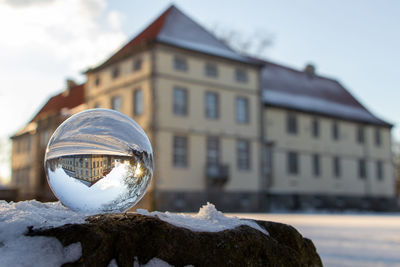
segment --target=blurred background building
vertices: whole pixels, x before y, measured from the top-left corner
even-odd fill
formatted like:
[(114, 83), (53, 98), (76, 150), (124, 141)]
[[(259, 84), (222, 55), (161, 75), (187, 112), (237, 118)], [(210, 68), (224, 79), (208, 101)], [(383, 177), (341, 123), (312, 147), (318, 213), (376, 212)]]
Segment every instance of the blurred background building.
[(66, 91), (50, 99), (26, 127), (12, 137), (12, 182), (19, 190), (18, 199), (36, 198), (42, 200), (52, 199), (43, 170), (44, 149), (50, 136), (60, 123), (69, 116), (87, 108), (111, 108), (134, 118), (144, 129), (152, 142), (156, 166), (152, 184), (140, 207), (174, 210), (195, 210), (207, 201), (213, 202), (220, 209), (226, 211), (264, 211), (271, 208), (294, 209), (316, 208), (396, 210), (395, 173), (391, 149), (391, 124), (377, 118), (360, 103), (336, 80), (319, 76), (314, 66), (308, 64), (304, 70), (296, 70), (260, 59), (249, 57), (235, 51), (172, 5), (150, 25), (113, 55), (98, 66), (86, 71), (87, 81), (83, 86), (69, 81)]
[(34, 199), (45, 201), (56, 200), (48, 186), (44, 169), (44, 161), (45, 150), (49, 139), (58, 126), (67, 118), (71, 115), (86, 109), (84, 94), (84, 85), (77, 85), (71, 80), (67, 80), (67, 85), (65, 91), (49, 99), (41, 109), (25, 127), (11, 137), (12, 141), (12, 153), (11, 162), (12, 174), (11, 185), (19, 190), (17, 200)]

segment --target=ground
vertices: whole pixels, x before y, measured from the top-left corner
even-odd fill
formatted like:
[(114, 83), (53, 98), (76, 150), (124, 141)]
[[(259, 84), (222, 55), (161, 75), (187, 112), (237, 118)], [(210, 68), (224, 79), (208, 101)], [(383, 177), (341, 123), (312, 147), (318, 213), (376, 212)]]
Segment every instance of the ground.
[(400, 266), (400, 214), (344, 214), (340, 215), (336, 214), (232, 214), (237, 216), (261, 220), (275, 221), (289, 224), (297, 228), (302, 235), (311, 239), (314, 243), (320, 256), (321, 256), (324, 266), (349, 266), (353, 267), (384, 266)]

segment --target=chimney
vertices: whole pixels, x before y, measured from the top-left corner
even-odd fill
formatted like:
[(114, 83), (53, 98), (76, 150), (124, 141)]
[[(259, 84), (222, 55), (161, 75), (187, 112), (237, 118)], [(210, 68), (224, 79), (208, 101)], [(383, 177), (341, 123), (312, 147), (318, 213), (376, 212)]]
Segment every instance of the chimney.
[(68, 79), (66, 80), (67, 86), (68, 91), (70, 88), (71, 90), (71, 88), (76, 86), (78, 84), (72, 79)]
[(309, 63), (305, 66), (304, 71), (307, 75), (309, 78), (313, 78), (315, 75), (315, 66), (313, 64)]
[(65, 90), (62, 95), (64, 96), (68, 96), (70, 92), (71, 88), (75, 87), (76, 85), (77, 87), (77, 83), (72, 79), (68, 78), (67, 80), (66, 78), (66, 85), (67, 85)]

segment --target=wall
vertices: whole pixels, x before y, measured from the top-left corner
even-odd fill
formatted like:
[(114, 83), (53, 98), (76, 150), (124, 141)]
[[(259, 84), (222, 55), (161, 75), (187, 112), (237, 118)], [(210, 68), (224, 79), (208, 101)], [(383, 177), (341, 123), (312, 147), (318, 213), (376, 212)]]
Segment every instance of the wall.
[[(298, 127), (298, 134), (287, 134), (286, 128), (287, 110), (279, 108), (269, 107), (264, 109), (265, 127), (265, 136), (267, 140), (273, 142), (272, 157), (273, 170), (270, 192), (279, 193), (295, 192), (300, 193), (322, 193), (342, 195), (369, 196), (394, 196), (394, 177), (391, 153), (390, 128), (380, 127), (382, 146), (376, 146), (374, 140), (374, 133), (376, 126), (364, 125), (365, 137), (365, 144), (358, 144), (356, 137), (356, 129), (361, 124), (342, 120), (337, 120), (327, 117), (317, 116), (320, 126), (320, 137), (316, 138), (312, 136), (312, 120), (315, 116), (304, 113), (296, 112)], [(287, 169), (287, 151), (297, 151), (300, 155), (300, 173), (296, 175), (289, 175)], [(312, 172), (312, 156), (315, 152), (321, 156), (321, 177), (315, 177)], [(360, 179), (358, 172), (358, 160), (363, 158), (367, 159), (367, 179)], [(339, 156), (341, 163), (341, 177), (335, 177), (333, 173), (333, 156)], [(382, 160), (384, 168), (384, 179), (378, 180), (376, 176), (376, 160)], [(332, 140), (332, 122), (336, 120), (339, 124), (339, 140)]]
[[(139, 52), (123, 60), (96, 72), (87, 73), (86, 99), (88, 104), (88, 108), (93, 108), (97, 105), (102, 108), (106, 108), (111, 109), (111, 99), (116, 96), (121, 97), (122, 103), (122, 108), (120, 111), (126, 115), (134, 118), (147, 132), (151, 126), (152, 110), (153, 110), (150, 80), (151, 66), (151, 52), (147, 51)], [(138, 116), (134, 116), (134, 105), (133, 101), (134, 97), (134, 91), (139, 88), (142, 90), (144, 102), (144, 111), (142, 115)], [(142, 64), (141, 69), (137, 71), (133, 71), (133, 65), (136, 59), (142, 59)], [(112, 79), (112, 71), (117, 65), (120, 69), (119, 77)], [(97, 87), (95, 83), (96, 78), (100, 78), (100, 83)]]
[[(155, 61), (156, 78), (155, 83), (157, 102), (155, 106), (157, 111), (156, 116), (157, 137), (156, 141), (157, 147), (156, 167), (159, 173), (157, 188), (161, 190), (174, 191), (192, 191), (205, 190), (206, 141), (208, 136), (218, 136), (220, 141), (220, 160), (222, 164), (229, 164), (230, 178), (224, 189), (230, 191), (259, 191), (259, 122), (258, 73), (255, 67), (208, 56), (191, 53), (171, 47), (158, 46), (156, 50)], [(173, 167), (173, 139), (174, 135), (188, 136), (188, 146), (189, 162), (187, 167)], [(250, 144), (250, 170), (242, 171), (237, 170), (236, 163), (236, 141), (239, 139), (249, 140)], [(188, 95), (188, 114), (184, 116), (173, 114), (173, 88), (176, 86), (187, 89)], [(235, 117), (235, 99), (238, 95), (248, 98), (250, 119), (247, 124), (237, 124)], [(219, 118), (215, 119), (205, 118), (205, 95), (207, 91), (219, 93)], [(173, 68), (173, 55), (180, 55), (186, 57), (189, 67), (187, 71), (178, 71)], [(248, 83), (240, 83), (234, 80), (234, 71), (236, 66), (246, 68), (248, 72)], [(218, 67), (218, 78), (207, 77), (204, 73), (204, 66), (207, 61), (216, 63)]]

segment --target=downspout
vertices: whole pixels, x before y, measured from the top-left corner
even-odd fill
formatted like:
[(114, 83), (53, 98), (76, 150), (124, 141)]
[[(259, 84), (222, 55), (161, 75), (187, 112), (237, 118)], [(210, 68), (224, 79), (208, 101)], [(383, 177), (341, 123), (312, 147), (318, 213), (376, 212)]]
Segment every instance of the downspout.
[(151, 193), (151, 203), (150, 205), (152, 210), (157, 210), (157, 187), (158, 173), (156, 164), (157, 154), (157, 138), (158, 122), (157, 118), (158, 106), (157, 98), (156, 81), (156, 58), (155, 45), (154, 43), (150, 45), (151, 57), (150, 83), (151, 92), (152, 96), (151, 110), (152, 114), (151, 125), (150, 127), (152, 134), (153, 159), (155, 163), (153, 173), (153, 187)]
[(264, 151), (265, 147), (264, 132), (264, 108), (263, 99), (262, 76), (262, 70), (265, 65), (260, 65), (258, 69), (258, 86), (259, 110), (259, 140), (260, 144), (259, 155), (259, 193), (258, 191), (259, 197), (259, 208), (264, 211), (265, 210), (269, 210), (269, 205), (265, 203), (266, 195), (268, 194), (266, 186), (267, 185), (264, 174), (264, 165), (263, 167), (264, 159)]

